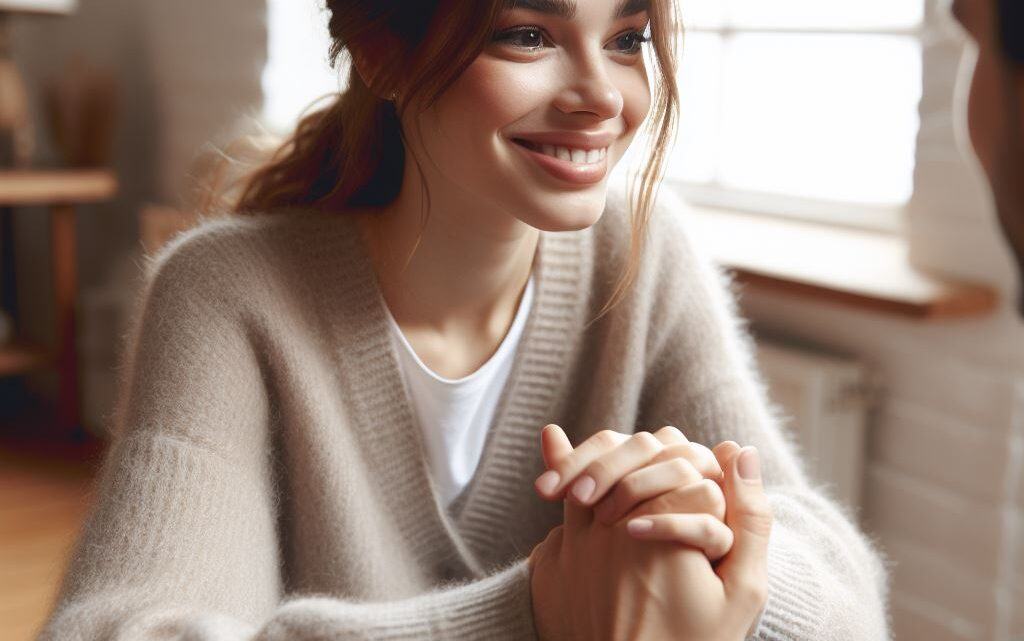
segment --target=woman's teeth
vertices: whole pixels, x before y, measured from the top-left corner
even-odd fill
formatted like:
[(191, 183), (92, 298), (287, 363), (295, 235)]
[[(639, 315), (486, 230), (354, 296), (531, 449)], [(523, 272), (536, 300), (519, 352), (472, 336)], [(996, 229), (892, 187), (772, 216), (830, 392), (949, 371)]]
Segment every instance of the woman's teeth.
[(540, 146), (540, 152), (546, 155), (552, 156), (562, 160), (580, 164), (586, 164), (595, 163), (604, 158), (606, 153), (606, 148), (589, 150), (575, 149), (571, 149), (566, 147), (544, 144)]
[(598, 162), (606, 157), (607, 148), (585, 150), (547, 144), (526, 143), (528, 147), (545, 155), (551, 156), (563, 160), (578, 164), (590, 164)]

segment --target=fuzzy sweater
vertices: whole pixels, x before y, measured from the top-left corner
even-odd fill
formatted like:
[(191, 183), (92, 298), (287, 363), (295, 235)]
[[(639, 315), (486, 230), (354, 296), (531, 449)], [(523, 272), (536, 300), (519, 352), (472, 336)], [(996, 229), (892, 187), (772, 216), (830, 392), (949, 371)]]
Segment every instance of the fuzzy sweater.
[(359, 639), (535, 639), (526, 556), (561, 520), (562, 505), (537, 498), (532, 482), (543, 470), (538, 431), (550, 421), (565, 427), (575, 445), (604, 427), (629, 432), (675, 424), (692, 440), (711, 446), (728, 439), (760, 449), (765, 487), (775, 514), (768, 559), (769, 597), (755, 636), (758, 640), (883, 641), (889, 639), (887, 562), (879, 549), (820, 488), (808, 482), (797, 449), (769, 407), (727, 282), (687, 238), (682, 204), (662, 187), (636, 283), (620, 306), (588, 326), (608, 297), (628, 254), (629, 227), (625, 196), (613, 190), (601, 221), (584, 231), (542, 234), (535, 258), (535, 300), (475, 476), (456, 502), (445, 508), (431, 479), (393, 347), (373, 270), (351, 217), (297, 210), (209, 220), (176, 238), (147, 263), (146, 286), (136, 300), (112, 439), (98, 481), (97, 499), (74, 550), (57, 603), (39, 638), (49, 640), (297, 641)]

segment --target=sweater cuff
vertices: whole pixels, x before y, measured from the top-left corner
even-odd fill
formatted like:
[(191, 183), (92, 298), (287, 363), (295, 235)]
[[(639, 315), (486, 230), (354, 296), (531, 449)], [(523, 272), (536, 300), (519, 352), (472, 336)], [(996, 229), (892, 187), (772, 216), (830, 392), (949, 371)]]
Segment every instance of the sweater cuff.
[(826, 615), (819, 579), (799, 540), (789, 534), (783, 526), (776, 522), (769, 543), (767, 568), (768, 578), (768, 598), (752, 636), (748, 637), (748, 641), (802, 641), (821, 638), (820, 632)]
[(481, 639), (510, 640), (536, 640), (530, 586), (530, 575), (526, 560), (522, 560), (486, 578), (397, 601), (383, 602), (355, 602), (320, 596), (301, 597), (288, 602), (279, 609), (258, 636), (256, 641), (371, 639), (377, 641), (437, 639), (475, 641)]

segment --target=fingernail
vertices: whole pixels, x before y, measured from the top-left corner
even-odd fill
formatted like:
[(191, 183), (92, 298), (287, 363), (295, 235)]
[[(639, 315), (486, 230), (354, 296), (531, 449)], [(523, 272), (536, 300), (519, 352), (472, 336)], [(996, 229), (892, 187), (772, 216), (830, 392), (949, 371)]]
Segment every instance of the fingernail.
[(653, 521), (646, 519), (633, 519), (627, 523), (627, 529), (629, 533), (634, 535), (639, 534), (643, 534), (649, 532), (653, 529)]
[(743, 449), (739, 455), (738, 466), (738, 470), (741, 478), (745, 480), (756, 480), (760, 478), (760, 465), (758, 453), (756, 448), (751, 446)]
[(593, 493), (597, 484), (594, 479), (588, 475), (584, 475), (575, 482), (572, 489), (572, 492), (576, 499), (582, 503), (587, 501)]
[(554, 470), (548, 470), (535, 480), (535, 486), (543, 495), (550, 495), (558, 484), (560, 479), (560, 476), (558, 472)]

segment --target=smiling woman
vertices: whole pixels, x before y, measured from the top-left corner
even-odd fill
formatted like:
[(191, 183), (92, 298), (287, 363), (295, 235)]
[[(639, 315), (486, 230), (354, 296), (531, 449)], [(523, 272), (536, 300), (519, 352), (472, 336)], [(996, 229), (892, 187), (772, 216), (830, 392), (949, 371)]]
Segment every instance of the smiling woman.
[[(880, 555), (834, 503), (809, 485), (797, 452), (772, 415), (726, 285), (687, 238), (671, 194), (655, 195), (676, 121), (675, 50), (679, 11), (673, 0), (327, 0), (332, 61), (346, 51), (353, 60), (347, 89), (328, 106), (302, 119), (290, 139), (250, 175), (231, 211), (178, 237), (154, 257), (132, 328), (111, 451), (55, 610), (40, 639), (195, 639), (200, 641), (354, 639), (717, 639), (886, 639), (886, 572)], [(609, 175), (642, 131), (646, 148), (627, 188), (610, 184)]]
[[(579, 32), (576, 4), (570, 0), (497, 0), (478, 4), (450, 3), (453, 9), (438, 11), (431, 22), (410, 19), (411, 9), (407, 3), (360, 8), (358, 3), (330, 3), (331, 61), (336, 64), (343, 51), (365, 58), (373, 78), (363, 78), (352, 65), (347, 90), (330, 106), (304, 118), (274, 160), (254, 173), (235, 208), (239, 213), (268, 211), (283, 206), (311, 206), (322, 210), (390, 206), (402, 188), (411, 193), (417, 182), (427, 194), (418, 205), (426, 212), (437, 180), (428, 174), (433, 167), (441, 171), (449, 181), (454, 174), (467, 177), (463, 184), (477, 183), (472, 208), (490, 202), (503, 212), (522, 211), (523, 221), (541, 229), (579, 228), (595, 221), (602, 208), (605, 177), (624, 152), (646, 117), (647, 164), (639, 174), (633, 196), (632, 260), (627, 265), (608, 306), (621, 299), (635, 271), (653, 198), (677, 124), (676, 52), (677, 10), (671, 1), (618, 0), (610, 22), (605, 18), (597, 28)], [(570, 110), (588, 109), (590, 122), (565, 126), (539, 110), (542, 104)], [(557, 202), (575, 204), (581, 220), (556, 222), (539, 218)], [(546, 189), (535, 192), (514, 187), (522, 171), (547, 176)], [(594, 150), (606, 155), (609, 147), (613, 155), (590, 163), (578, 162), (582, 153)], [(515, 140), (553, 145), (546, 155), (542, 146), (524, 154)], [(619, 122), (594, 129), (608, 111), (622, 111)], [(605, 53), (598, 69), (592, 56), (580, 56), (596, 43)], [(641, 45), (649, 40), (654, 48), (650, 68), (643, 63)], [(511, 144), (519, 155), (520, 160), (509, 158)], [(581, 186), (566, 193), (563, 182)], [(450, 202), (437, 210), (457, 211)], [(573, 86), (565, 87), (568, 76), (577, 78)], [(420, 164), (431, 153), (431, 167)], [(425, 37), (445, 33), (445, 39)]]

